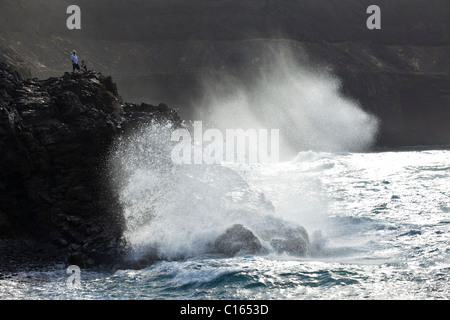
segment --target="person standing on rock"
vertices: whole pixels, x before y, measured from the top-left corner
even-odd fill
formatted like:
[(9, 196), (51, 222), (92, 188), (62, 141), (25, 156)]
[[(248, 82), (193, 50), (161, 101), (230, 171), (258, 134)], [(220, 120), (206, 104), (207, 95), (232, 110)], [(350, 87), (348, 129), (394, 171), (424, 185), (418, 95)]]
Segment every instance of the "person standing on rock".
[(72, 52), (71, 59), (73, 67), (73, 73), (76, 70), (80, 71), (80, 68), (78, 64), (78, 58), (75, 50)]

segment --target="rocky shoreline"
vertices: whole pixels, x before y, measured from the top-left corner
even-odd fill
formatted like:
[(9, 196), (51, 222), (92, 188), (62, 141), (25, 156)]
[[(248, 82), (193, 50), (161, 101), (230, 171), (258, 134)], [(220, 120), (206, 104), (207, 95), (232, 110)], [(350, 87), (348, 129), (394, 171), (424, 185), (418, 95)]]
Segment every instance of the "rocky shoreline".
[(0, 270), (12, 270), (24, 265), (29, 267), (54, 262), (75, 264), (81, 267), (110, 267), (120, 257), (122, 225), (119, 203), (107, 192), (108, 187), (104, 177), (106, 171), (104, 159), (113, 140), (139, 124), (158, 119), (181, 123), (176, 111), (163, 104), (156, 106), (144, 104), (121, 103), (117, 88), (111, 77), (96, 72), (80, 73), (67, 73), (60, 77), (54, 77), (44, 80), (22, 78), (14, 67), (6, 63), (0, 62), (0, 184)]

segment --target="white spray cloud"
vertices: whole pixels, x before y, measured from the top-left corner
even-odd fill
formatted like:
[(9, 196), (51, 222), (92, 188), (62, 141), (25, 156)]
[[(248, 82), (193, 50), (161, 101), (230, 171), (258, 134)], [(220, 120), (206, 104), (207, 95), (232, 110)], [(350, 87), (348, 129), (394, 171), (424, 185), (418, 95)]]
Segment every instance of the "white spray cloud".
[[(124, 238), (138, 257), (150, 248), (157, 248), (161, 257), (170, 259), (200, 254), (206, 251), (209, 244), (229, 226), (240, 223), (253, 230), (258, 237), (270, 239), (273, 234), (284, 232), (284, 222), (274, 218), (275, 210), (263, 194), (256, 191), (234, 171), (221, 166), (189, 165), (174, 165), (170, 157), (173, 145), (169, 140), (174, 127), (170, 124), (152, 123), (117, 143), (110, 159), (119, 199), (123, 207), (125, 226)], [(304, 148), (325, 151), (361, 151), (371, 146), (377, 133), (377, 119), (365, 112), (354, 102), (342, 96), (339, 91), (340, 84), (338, 79), (325, 71), (314, 71), (300, 65), (287, 52), (279, 51), (261, 69), (257, 77), (248, 82), (231, 76), (218, 83), (209, 81), (205, 88), (205, 95), (197, 118), (223, 131), (235, 128), (280, 129), (281, 150), (293, 156)], [(305, 198), (299, 203), (294, 203), (294, 207), (304, 207)]]
[(255, 128), (280, 129), (280, 147), (284, 156), (290, 157), (302, 150), (329, 151), (365, 151), (373, 145), (378, 131), (378, 119), (363, 110), (357, 102), (343, 96), (340, 91), (341, 81), (328, 70), (308, 67), (299, 63), (288, 48), (269, 49), (259, 70), (250, 81), (240, 76), (223, 75), (220, 80), (204, 79), (204, 95), (198, 105), (196, 117), (222, 130), (229, 128)]
[(164, 124), (154, 122), (138, 129), (125, 138), (116, 141), (109, 159), (113, 171), (111, 179), (117, 191), (117, 195), (122, 206), (125, 223), (124, 238), (137, 259), (153, 248), (157, 249), (161, 258), (172, 259), (200, 254), (206, 251), (208, 245), (227, 228), (236, 223), (240, 223), (257, 228), (265, 214), (270, 214), (273, 208), (263, 195), (251, 189), (245, 181), (233, 170), (217, 165), (176, 165), (170, 160), (171, 149), (170, 136), (174, 128), (170, 123)]

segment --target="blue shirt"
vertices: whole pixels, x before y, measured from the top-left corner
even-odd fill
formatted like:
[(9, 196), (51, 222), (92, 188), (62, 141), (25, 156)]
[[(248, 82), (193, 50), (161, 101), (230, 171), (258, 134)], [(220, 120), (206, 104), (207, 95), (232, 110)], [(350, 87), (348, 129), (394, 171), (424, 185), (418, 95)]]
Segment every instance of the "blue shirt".
[(78, 64), (78, 57), (77, 56), (72, 54), (71, 59), (73, 64)]

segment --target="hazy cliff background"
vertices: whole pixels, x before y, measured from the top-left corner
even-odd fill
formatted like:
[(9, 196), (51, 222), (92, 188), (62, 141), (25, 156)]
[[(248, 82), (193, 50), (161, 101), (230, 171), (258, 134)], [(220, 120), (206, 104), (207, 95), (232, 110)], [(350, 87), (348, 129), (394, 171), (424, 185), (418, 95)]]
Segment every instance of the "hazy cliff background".
[[(269, 63), (274, 54), (269, 54), (273, 48), (289, 51), (293, 59), (309, 66), (325, 67), (342, 79), (342, 92), (381, 120), (381, 129), (378, 141), (379, 145), (449, 144), (450, 140), (449, 122), (450, 118), (450, 2), (446, 0), (381, 0), (375, 1), (343, 0), (250, 0), (242, 1), (220, 0), (156, 0), (148, 1), (102, 0), (94, 1), (80, 0), (75, 3), (63, 0), (0, 0), (0, 59), (11, 62), (18, 67), (23, 76), (43, 78), (58, 76), (71, 69), (69, 54), (74, 48), (90, 67), (105, 74), (111, 74), (118, 85), (120, 93), (126, 101), (156, 103), (163, 102), (180, 109), (179, 114), (186, 119), (194, 117), (193, 112), (204, 94), (204, 80), (235, 76), (244, 83)], [(74, 3), (81, 7), (82, 30), (68, 30), (66, 8)], [(368, 30), (366, 9), (371, 3), (381, 7), (381, 30)]]

